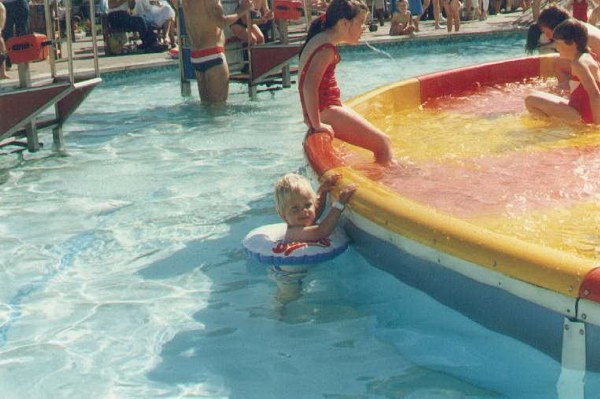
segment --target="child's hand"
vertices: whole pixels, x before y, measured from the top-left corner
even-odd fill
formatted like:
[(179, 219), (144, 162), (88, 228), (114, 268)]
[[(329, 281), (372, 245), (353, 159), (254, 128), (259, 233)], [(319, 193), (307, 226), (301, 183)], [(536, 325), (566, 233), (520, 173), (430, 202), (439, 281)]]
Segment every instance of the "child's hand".
[(338, 201), (345, 205), (349, 200), (358, 188), (355, 184), (351, 184), (346, 187), (340, 191), (338, 199)]
[(339, 181), (341, 177), (342, 177), (340, 173), (334, 173), (336, 174), (331, 174), (325, 177), (323, 181), (322, 181), (318, 190), (318, 194), (326, 193), (330, 192), (338, 181)]

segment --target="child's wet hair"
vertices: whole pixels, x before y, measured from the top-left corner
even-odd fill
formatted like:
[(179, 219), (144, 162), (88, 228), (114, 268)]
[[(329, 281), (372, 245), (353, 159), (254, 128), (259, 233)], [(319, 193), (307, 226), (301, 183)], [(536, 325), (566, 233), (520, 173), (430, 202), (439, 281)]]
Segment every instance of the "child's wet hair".
[(332, 0), (328, 6), (325, 14), (319, 18), (315, 19), (311, 24), (307, 34), (305, 42), (300, 52), (300, 54), (312, 37), (319, 33), (335, 26), (337, 22), (343, 19), (352, 20), (360, 13), (369, 11), (367, 4), (361, 0)]
[(574, 43), (576, 44), (577, 50), (581, 53), (589, 52), (588, 45), (588, 34), (586, 26), (581, 22), (573, 18), (570, 18), (556, 26), (553, 31), (553, 40), (561, 40), (570, 45)]
[(290, 201), (290, 199), (299, 194), (310, 195), (316, 201), (316, 195), (309, 181), (304, 177), (295, 173), (288, 173), (278, 180), (274, 189), (276, 209), (280, 215), (284, 215), (286, 206)]

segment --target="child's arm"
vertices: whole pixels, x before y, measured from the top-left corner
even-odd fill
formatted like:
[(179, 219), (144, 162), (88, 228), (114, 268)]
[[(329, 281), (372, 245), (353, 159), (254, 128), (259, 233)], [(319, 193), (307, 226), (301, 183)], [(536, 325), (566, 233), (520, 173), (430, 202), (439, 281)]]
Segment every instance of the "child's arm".
[(600, 124), (600, 90), (589, 66), (584, 62), (578, 61), (573, 61), (572, 67), (572, 71), (579, 79), (584, 88), (588, 94), (593, 115), (594, 124)]
[(317, 192), (317, 199), (315, 209), (315, 220), (318, 220), (321, 216), (326, 204), (327, 195), (335, 185), (340, 178), (341, 178), (341, 174), (335, 173), (326, 176), (320, 186)]
[(332, 233), (336, 226), (347, 202), (357, 189), (355, 185), (349, 185), (340, 192), (338, 202), (342, 205), (341, 209), (333, 206), (320, 224), (304, 227), (288, 227), (285, 238), (288, 241), (316, 241), (327, 237)]
[(325, 124), (321, 122), (319, 108), (318, 89), (324, 74), (327, 68), (334, 60), (334, 55), (333, 50), (327, 48), (319, 50), (313, 57), (305, 76), (303, 90), (303, 97), (306, 111), (308, 115), (307, 125), (314, 131), (327, 131), (333, 138), (334, 132), (330, 125)]

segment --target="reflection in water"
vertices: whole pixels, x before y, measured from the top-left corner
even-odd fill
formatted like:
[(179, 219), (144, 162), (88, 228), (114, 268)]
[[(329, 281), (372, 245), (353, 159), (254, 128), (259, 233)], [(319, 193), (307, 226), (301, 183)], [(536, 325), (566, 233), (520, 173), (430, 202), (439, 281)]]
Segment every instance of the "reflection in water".
[(303, 279), (308, 275), (308, 267), (270, 266), (268, 270), (269, 275), (275, 282), (277, 286), (274, 296), (275, 302), (275, 308), (278, 313), (280, 318), (284, 316), (286, 305), (298, 299), (302, 296), (302, 287)]

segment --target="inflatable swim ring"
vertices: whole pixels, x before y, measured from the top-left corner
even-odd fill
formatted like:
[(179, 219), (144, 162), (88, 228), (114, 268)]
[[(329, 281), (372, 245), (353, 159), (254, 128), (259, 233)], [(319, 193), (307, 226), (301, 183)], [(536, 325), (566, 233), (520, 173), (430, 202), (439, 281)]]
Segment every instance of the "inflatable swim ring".
[(302, 265), (318, 263), (332, 259), (346, 250), (349, 242), (347, 237), (343, 230), (338, 228), (327, 238), (312, 242), (285, 242), (284, 239), (287, 227), (285, 223), (279, 223), (259, 227), (249, 232), (243, 240), (242, 243), (246, 251), (250, 257), (257, 260), (262, 263), (270, 265)]

